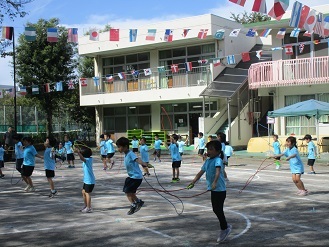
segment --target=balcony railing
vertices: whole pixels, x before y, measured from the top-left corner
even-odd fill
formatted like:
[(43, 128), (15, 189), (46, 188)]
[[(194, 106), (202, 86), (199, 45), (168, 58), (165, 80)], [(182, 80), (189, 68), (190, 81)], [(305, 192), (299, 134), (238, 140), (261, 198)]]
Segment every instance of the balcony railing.
[(272, 87), (278, 87), (293, 86), (306, 85), (325, 84), (329, 83), (329, 57), (318, 57), (298, 59), (288, 60), (282, 60), (252, 64), (249, 70), (249, 76), (248, 80), (250, 89), (254, 89)]
[(92, 78), (87, 78), (87, 86), (81, 86), (81, 96), (87, 95), (98, 94), (110, 93), (127, 92), (135, 91), (152, 90), (157, 90), (171, 88), (185, 87), (207, 85), (208, 70), (207, 65), (202, 65), (204, 66), (193, 67), (192, 71), (187, 72), (185, 68), (179, 69), (177, 73), (172, 73), (170, 69), (162, 73), (158, 73), (157, 68), (152, 69), (152, 74), (146, 77), (142, 71), (138, 76), (134, 76), (131, 74), (126, 74), (126, 78), (122, 80), (117, 77), (119, 76), (114, 76), (114, 81), (109, 83), (105, 77), (101, 77), (100, 80), (99, 85), (96, 86)]

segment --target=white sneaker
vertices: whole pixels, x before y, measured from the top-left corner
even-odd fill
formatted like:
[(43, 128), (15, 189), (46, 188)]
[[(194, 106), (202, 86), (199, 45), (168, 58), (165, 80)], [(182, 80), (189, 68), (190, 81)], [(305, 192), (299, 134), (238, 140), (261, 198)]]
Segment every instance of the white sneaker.
[(217, 242), (221, 242), (225, 241), (231, 232), (232, 230), (232, 226), (228, 224), (227, 227), (227, 229), (223, 230), (221, 230), (219, 236), (217, 240)]
[(92, 208), (89, 208), (87, 207), (80, 212), (84, 213), (92, 213)]
[(35, 191), (35, 187), (33, 186), (32, 186), (26, 191), (29, 192), (34, 192)]
[(27, 192), (30, 188), (30, 185), (27, 185), (24, 190), (25, 191)]
[(280, 169), (280, 165), (276, 165), (276, 170), (279, 170)]

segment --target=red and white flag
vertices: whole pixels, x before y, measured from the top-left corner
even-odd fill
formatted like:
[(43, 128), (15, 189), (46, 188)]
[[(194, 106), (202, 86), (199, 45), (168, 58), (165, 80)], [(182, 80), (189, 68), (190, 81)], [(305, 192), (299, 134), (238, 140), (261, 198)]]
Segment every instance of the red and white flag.
[(252, 10), (252, 11), (262, 13), (267, 14), (267, 11), (266, 0), (255, 0), (254, 3)]
[(285, 54), (288, 55), (293, 55), (293, 50), (292, 46), (285, 46)]
[(71, 79), (68, 83), (68, 89), (71, 90), (75, 88), (74, 85), (74, 83)]
[(257, 52), (256, 50), (256, 56), (259, 60), (261, 58), (262, 54), (262, 50), (258, 50)]
[(198, 38), (201, 39), (205, 39), (207, 35), (208, 29), (200, 29), (199, 33), (198, 34)]
[(147, 32), (146, 40), (153, 41), (155, 40), (156, 33), (156, 29), (148, 29), (148, 34)]
[(193, 62), (187, 62), (185, 63), (186, 71), (190, 71), (188, 72), (192, 71), (193, 68), (192, 63)]
[(221, 63), (220, 59), (216, 59), (214, 60), (213, 61), (213, 66), (216, 67), (221, 65)]
[(312, 9), (309, 13), (304, 24), (304, 29), (310, 32), (313, 32), (315, 25), (317, 21), (316, 11)]
[(250, 60), (250, 56), (249, 52), (244, 52), (240, 55), (242, 56), (242, 61), (245, 62), (251, 61)]
[(109, 32), (110, 37), (109, 38), (110, 41), (119, 41), (119, 29), (113, 29), (111, 28)]
[(241, 6), (244, 6), (246, 1), (247, 0), (228, 0), (231, 2), (237, 4)]
[(66, 41), (76, 43), (78, 42), (78, 28), (68, 28), (68, 40)]
[(184, 38), (185, 38), (190, 30), (191, 29), (184, 29), (183, 32), (183, 34), (182, 34)]
[(303, 28), (307, 18), (310, 11), (310, 7), (309, 7), (305, 5), (302, 8), (299, 21), (298, 26), (298, 28)]
[(302, 35), (306, 37), (311, 37), (313, 33), (314, 32), (311, 33), (307, 31)]
[(46, 83), (44, 86), (45, 92), (48, 93), (51, 91), (50, 88), (50, 83)]
[(173, 64), (172, 63), (171, 68), (172, 73), (177, 73), (178, 71), (178, 64)]
[(89, 40), (96, 41), (100, 40), (99, 39), (99, 31), (96, 29), (90, 29), (89, 34), (90, 34), (89, 36)]
[(288, 8), (289, 6), (289, 0), (274, 0), (274, 4), (272, 8), (268, 14), (270, 16), (277, 20), (281, 20), (282, 17)]
[(305, 45), (301, 43), (300, 45), (299, 43), (299, 52), (302, 53), (303, 53), (303, 52)]
[(78, 79), (80, 80), (80, 85), (83, 87), (87, 86), (87, 78), (82, 78)]

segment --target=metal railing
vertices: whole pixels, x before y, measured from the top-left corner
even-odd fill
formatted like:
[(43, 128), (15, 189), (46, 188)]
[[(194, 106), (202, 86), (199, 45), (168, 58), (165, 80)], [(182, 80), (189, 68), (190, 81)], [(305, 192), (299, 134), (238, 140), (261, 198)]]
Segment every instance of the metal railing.
[(329, 83), (329, 59), (328, 55), (323, 57), (318, 57), (298, 59), (286, 60), (282, 60), (252, 64), (249, 70), (249, 77), (248, 75), (249, 87), (250, 89), (254, 89), (270, 87), (297, 86), (300, 85), (325, 84)]

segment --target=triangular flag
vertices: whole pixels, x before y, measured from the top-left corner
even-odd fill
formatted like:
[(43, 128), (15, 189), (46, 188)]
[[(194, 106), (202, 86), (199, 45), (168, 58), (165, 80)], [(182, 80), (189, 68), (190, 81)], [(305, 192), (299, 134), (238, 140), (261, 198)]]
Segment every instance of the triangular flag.
[(56, 91), (59, 92), (59, 91), (63, 91), (63, 85), (62, 81), (60, 81), (56, 83)]
[(25, 27), (25, 33), (24, 31), (26, 41), (32, 42), (30, 41), (36, 41), (36, 28), (32, 27)]
[(58, 33), (57, 28), (47, 28), (47, 41), (50, 42), (58, 42)]
[(259, 60), (261, 58), (262, 54), (262, 50), (258, 50), (257, 52), (256, 50), (256, 56)]
[(173, 38), (173, 30), (169, 29), (166, 29), (165, 32), (164, 37), (164, 41), (167, 42), (172, 42)]
[(230, 55), (226, 57), (227, 63), (229, 65), (231, 65), (236, 64), (235, 60), (235, 56), (234, 55)]
[(295, 29), (291, 32), (290, 37), (293, 37), (298, 38), (300, 31), (300, 29), (298, 28), (293, 28)]
[(78, 28), (68, 28), (68, 42), (77, 43), (78, 43)]
[(146, 40), (153, 41), (155, 40), (156, 33), (156, 29), (148, 29), (148, 33), (146, 37)]
[(159, 66), (161, 67), (157, 67), (159, 73), (165, 73), (165, 71), (166, 71), (164, 66)]
[(282, 17), (284, 13), (285, 13), (289, 6), (289, 0), (274, 0), (274, 5), (268, 14), (270, 16), (277, 20), (281, 20)]
[(137, 29), (130, 29), (129, 32), (129, 38), (130, 42), (136, 42), (137, 36)]
[(214, 36), (215, 39), (219, 40), (223, 40), (224, 39), (225, 29), (219, 29), (221, 30), (217, 30)]
[(266, 14), (267, 14), (267, 11), (266, 0), (254, 0), (254, 4), (252, 10), (252, 11), (261, 13)]
[(90, 34), (89, 39), (90, 40), (94, 41), (98, 41), (99, 39), (99, 33), (98, 29), (94, 28), (92, 29), (90, 29), (89, 34)]
[(201, 39), (205, 39), (207, 36), (208, 29), (200, 29), (199, 33), (198, 34), (198, 38)]
[(71, 79), (68, 83), (68, 89), (71, 90), (75, 88), (74, 85), (74, 83)]
[(50, 93), (51, 89), (50, 88), (50, 83), (46, 83), (45, 85), (44, 83), (44, 89), (46, 93)]
[(244, 52), (240, 55), (242, 56), (242, 61), (245, 62), (251, 61), (250, 60), (250, 56), (249, 52)]
[(40, 94), (39, 93), (39, 86), (37, 85), (32, 85), (32, 95)]
[(238, 37), (238, 35), (241, 29), (233, 29), (230, 34), (229, 36), (232, 37)]
[(2, 39), (5, 39), (12, 40), (13, 34), (13, 27), (2, 27)]
[(111, 28), (109, 32), (110, 38), (109, 36), (109, 41), (119, 41), (119, 29), (113, 29)]
[(172, 63), (171, 68), (172, 73), (177, 73), (178, 71), (178, 64), (173, 64)]
[(228, 0), (231, 2), (239, 5), (243, 7), (245, 4), (246, 0)]
[(84, 87), (88, 85), (87, 82), (87, 78), (82, 78), (78, 79), (80, 80), (80, 84), (83, 88)]
[(267, 37), (270, 33), (272, 29), (266, 29), (262, 31), (260, 35), (260, 37)]
[(27, 86), (20, 86), (19, 89), (19, 93), (22, 95), (26, 95), (27, 94), (26, 87)]
[(191, 29), (184, 29), (183, 31), (183, 35), (182, 33), (183, 37), (186, 37), (188, 33), (190, 30)]
[(93, 77), (93, 79), (95, 87), (98, 87), (99, 86), (99, 82), (100, 78), (98, 77)]
[(281, 28), (278, 32), (276, 36), (276, 38), (281, 39), (283, 39), (285, 35), (286, 31), (286, 28)]
[(144, 69), (144, 75), (147, 76), (151, 75), (152, 73), (151, 68), (146, 68), (148, 69)]
[(287, 46), (285, 46), (285, 54), (288, 55), (293, 55), (293, 49), (291, 45)]

